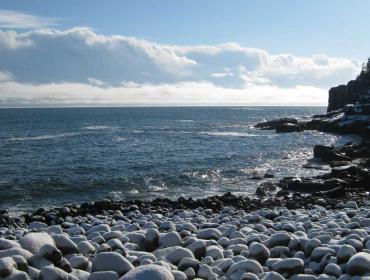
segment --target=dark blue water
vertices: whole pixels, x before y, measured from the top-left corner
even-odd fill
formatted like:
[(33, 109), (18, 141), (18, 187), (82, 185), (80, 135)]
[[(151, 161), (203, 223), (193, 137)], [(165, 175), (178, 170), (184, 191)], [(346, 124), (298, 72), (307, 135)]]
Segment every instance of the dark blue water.
[(312, 146), (318, 143), (330, 144), (340, 140), (337, 136), (315, 132), (282, 134), (254, 129), (251, 125), (264, 120), (287, 116), (306, 116), (324, 112), (326, 108), (292, 107), (176, 107), (172, 108), (82, 108), (42, 109), (0, 109), (0, 207), (18, 211), (42, 206), (47, 207), (73, 202), (91, 201), (106, 197), (118, 199), (146, 198), (151, 199), (159, 196), (176, 197), (181, 195), (197, 197), (221, 193), (228, 191), (252, 194), (259, 182), (250, 178), (263, 175), (267, 172), (275, 175), (276, 179), (289, 175), (305, 175), (318, 174), (324, 170), (301, 168), (312, 155)]

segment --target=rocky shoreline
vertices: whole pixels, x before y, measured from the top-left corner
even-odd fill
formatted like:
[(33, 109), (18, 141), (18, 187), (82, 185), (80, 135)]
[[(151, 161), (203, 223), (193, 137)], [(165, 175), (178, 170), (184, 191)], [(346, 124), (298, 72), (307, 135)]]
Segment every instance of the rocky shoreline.
[[(281, 200), (282, 205), (265, 203), (258, 205), (253, 201), (243, 209), (238, 209), (239, 198), (229, 193), (216, 199), (225, 202), (219, 209), (215, 198), (201, 200), (197, 203), (203, 206), (189, 205), (190, 210), (180, 209), (174, 205), (160, 203), (155, 206), (145, 202), (127, 205), (113, 203), (106, 200), (75, 208), (64, 207), (58, 210), (60, 219), (47, 225), (46, 221), (32, 221), (27, 226), (14, 228), (0, 228), (0, 279), (77, 280), (125, 280), (129, 279), (144, 280), (160, 280), (203, 279), (214, 280), (262, 279), (266, 280), (293, 279), (370, 279), (370, 239), (368, 233), (370, 229), (370, 206), (366, 196), (361, 199), (345, 201), (333, 199), (325, 199), (321, 196), (294, 197), (290, 200), (292, 205)], [(179, 199), (179, 203), (186, 205), (185, 199)], [(238, 207), (226, 206), (227, 202)], [(212, 210), (207, 203), (216, 209)], [(44, 217), (41, 212), (38, 217)]]
[[(352, 133), (362, 136), (362, 141), (358, 144), (348, 143), (341, 147), (318, 145), (314, 147), (314, 158), (331, 166), (331, 172), (312, 178), (285, 178), (275, 183), (262, 181), (254, 197), (237, 196), (231, 193), (197, 199), (180, 197), (176, 200), (158, 198), (151, 201), (112, 201), (107, 199), (51, 209), (38, 209), (31, 213), (13, 217), (5, 210), (0, 210), (0, 279), (17, 280), (180, 280), (206, 279), (211, 280), (271, 280), (290, 279), (294, 280), (329, 279), (370, 279), (370, 205), (369, 201), (370, 177), (370, 89), (368, 81), (361, 81), (361, 74), (357, 80), (330, 90), (328, 113), (307, 119), (294, 119), (288, 118), (269, 121), (255, 125), (260, 129), (275, 129), (277, 133), (298, 133), (305, 130), (316, 130), (337, 133)], [(358, 102), (349, 106), (348, 101)]]

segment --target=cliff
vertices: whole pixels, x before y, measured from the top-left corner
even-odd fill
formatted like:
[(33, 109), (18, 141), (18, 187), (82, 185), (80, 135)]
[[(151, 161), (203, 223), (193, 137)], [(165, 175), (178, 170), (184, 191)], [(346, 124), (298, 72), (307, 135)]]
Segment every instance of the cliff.
[(344, 108), (348, 104), (354, 104), (357, 102), (364, 104), (366, 103), (370, 103), (370, 81), (364, 79), (358, 78), (347, 83), (347, 85), (342, 85), (334, 87), (329, 90), (329, 95), (328, 106), (327, 111), (329, 112), (340, 109)]
[(348, 104), (353, 104), (357, 103), (362, 104), (370, 104), (370, 57), (365, 65), (364, 63), (361, 72), (355, 80), (352, 80), (345, 85), (334, 87), (329, 90), (329, 95), (328, 106), (327, 111), (330, 112), (335, 110), (342, 109)]

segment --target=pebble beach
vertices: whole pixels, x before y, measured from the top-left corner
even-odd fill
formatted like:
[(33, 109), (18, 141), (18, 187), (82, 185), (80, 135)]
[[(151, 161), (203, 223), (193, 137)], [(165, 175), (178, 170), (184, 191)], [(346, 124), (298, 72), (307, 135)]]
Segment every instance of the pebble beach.
[(160, 214), (156, 211), (140, 211), (138, 205), (131, 204), (124, 213), (119, 210), (110, 210), (94, 215), (89, 214), (70, 216), (68, 207), (62, 208), (66, 216), (60, 224), (51, 225), (38, 221), (33, 221), (25, 227), (0, 228), (0, 279), (78, 280), (123, 280), (132, 279), (143, 280), (202, 279), (216, 280), (259, 279), (370, 279), (370, 206), (367, 199), (342, 202), (329, 208), (314, 204), (296, 209), (288, 209), (287, 207), (263, 208), (253, 211), (247, 211), (227, 206), (215, 211), (209, 208), (198, 207), (191, 210), (177, 209), (165, 210)]
[[(0, 279), (15, 280), (190, 280), (198, 279), (211, 280), (272, 280), (289, 279), (293, 280), (338, 279), (345, 280), (370, 279), (370, 214), (369, 191), (370, 144), (369, 140), (370, 116), (370, 91), (366, 91), (359, 103), (352, 105), (341, 104), (344, 108), (306, 119), (285, 118), (257, 124), (256, 128), (274, 130), (278, 133), (299, 132), (313, 130), (355, 134), (364, 137), (359, 144), (348, 143), (341, 147), (318, 145), (314, 147), (314, 157), (329, 164), (332, 172), (311, 178), (286, 177), (278, 183), (260, 184), (254, 196), (245, 196), (229, 192), (204, 198), (180, 197), (175, 200), (165, 197), (148, 200), (127, 200), (115, 201), (108, 199), (50, 209), (40, 208), (30, 213), (11, 216), (7, 210), (0, 210)], [(344, 98), (336, 100), (331, 93), (329, 100), (331, 108)], [(360, 78), (356, 83), (364, 83)]]

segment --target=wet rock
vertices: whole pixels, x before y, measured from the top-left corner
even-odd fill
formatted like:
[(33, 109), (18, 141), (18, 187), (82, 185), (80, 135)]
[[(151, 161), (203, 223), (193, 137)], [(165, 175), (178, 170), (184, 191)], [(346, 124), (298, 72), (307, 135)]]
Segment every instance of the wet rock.
[(270, 129), (275, 129), (279, 126), (290, 124), (297, 125), (298, 123), (297, 119), (293, 118), (280, 118), (282, 119), (278, 119), (264, 122), (256, 124), (255, 126), (256, 128), (267, 129), (272, 130)]
[(295, 132), (302, 132), (304, 130), (303, 126), (299, 124), (287, 123), (283, 123), (281, 124), (276, 126), (276, 132)]
[(316, 145), (315, 147), (314, 145), (314, 157), (319, 158), (323, 161), (325, 162), (338, 161), (349, 161), (352, 159), (344, 155), (339, 154), (333, 146)]

